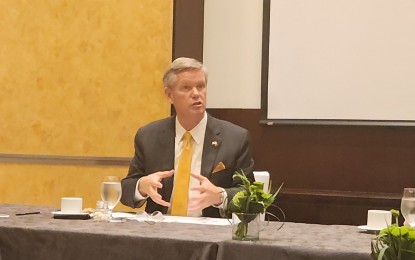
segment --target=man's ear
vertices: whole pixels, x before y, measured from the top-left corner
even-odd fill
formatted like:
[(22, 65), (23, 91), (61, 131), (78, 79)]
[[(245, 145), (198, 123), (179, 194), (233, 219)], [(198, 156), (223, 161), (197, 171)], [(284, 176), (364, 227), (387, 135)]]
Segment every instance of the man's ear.
[(167, 87), (165, 87), (165, 94), (171, 104), (173, 104), (171, 96), (172, 94), (171, 89)]

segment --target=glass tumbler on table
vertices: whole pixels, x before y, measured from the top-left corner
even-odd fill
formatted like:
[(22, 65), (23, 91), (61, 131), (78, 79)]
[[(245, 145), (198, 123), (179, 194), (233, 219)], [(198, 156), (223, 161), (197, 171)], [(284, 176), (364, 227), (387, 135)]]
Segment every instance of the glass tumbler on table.
[(415, 188), (404, 188), (403, 196), (401, 202), (401, 212), (406, 221), (411, 227), (415, 227)]
[(110, 219), (112, 219), (112, 213), (113, 209), (117, 204), (119, 201), (121, 197), (121, 188), (120, 177), (116, 176), (106, 176), (103, 181), (101, 187), (101, 199), (105, 202), (107, 203), (109, 211), (110, 211)]

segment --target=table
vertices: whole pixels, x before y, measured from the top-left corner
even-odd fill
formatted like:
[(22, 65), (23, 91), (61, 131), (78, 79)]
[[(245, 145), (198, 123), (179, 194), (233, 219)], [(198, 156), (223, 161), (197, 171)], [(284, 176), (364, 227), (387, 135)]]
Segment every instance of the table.
[[(362, 232), (354, 226), (304, 224), (300, 223), (286, 223), (281, 230), (276, 231), (279, 222), (271, 222), (260, 234), (260, 241), (251, 242), (231, 241), (231, 226), (221, 226), (172, 223), (157, 223), (153, 225), (133, 220), (122, 223), (99, 222), (92, 220), (65, 220), (53, 219), (51, 212), (57, 209), (47, 207), (0, 204), (0, 214), (9, 214), (10, 218), (0, 218), (0, 260), (33, 259), (138, 259), (215, 259), (223, 260), (228, 259), (252, 260), (257, 259), (265, 260), (272, 259), (309, 259), (370, 260), (370, 241), (375, 235)], [(39, 210), (42, 214), (18, 216), (14, 214)]]

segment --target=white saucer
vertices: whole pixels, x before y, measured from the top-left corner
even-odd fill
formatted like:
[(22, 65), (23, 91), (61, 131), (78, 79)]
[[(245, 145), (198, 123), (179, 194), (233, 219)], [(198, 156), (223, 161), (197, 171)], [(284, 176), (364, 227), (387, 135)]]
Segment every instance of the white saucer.
[(367, 231), (379, 231), (383, 229), (376, 228), (378, 229), (370, 228), (366, 225), (362, 225), (357, 227), (359, 228), (359, 229)]
[(82, 212), (78, 213), (64, 213), (60, 211), (53, 211), (55, 212), (50, 212), (54, 215), (63, 215), (67, 216), (76, 215), (89, 215), (89, 213)]

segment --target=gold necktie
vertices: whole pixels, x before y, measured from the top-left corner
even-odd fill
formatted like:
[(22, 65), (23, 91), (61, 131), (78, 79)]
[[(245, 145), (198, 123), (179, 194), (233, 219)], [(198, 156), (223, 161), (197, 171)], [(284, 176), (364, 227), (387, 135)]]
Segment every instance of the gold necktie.
[(190, 132), (186, 131), (183, 136), (183, 141), (181, 154), (178, 165), (177, 170), (177, 174), (175, 177), (175, 182), (174, 186), (173, 199), (171, 209), (171, 215), (182, 216), (187, 216), (188, 199), (189, 187), (191, 166), (192, 156), (192, 151), (191, 136)]

